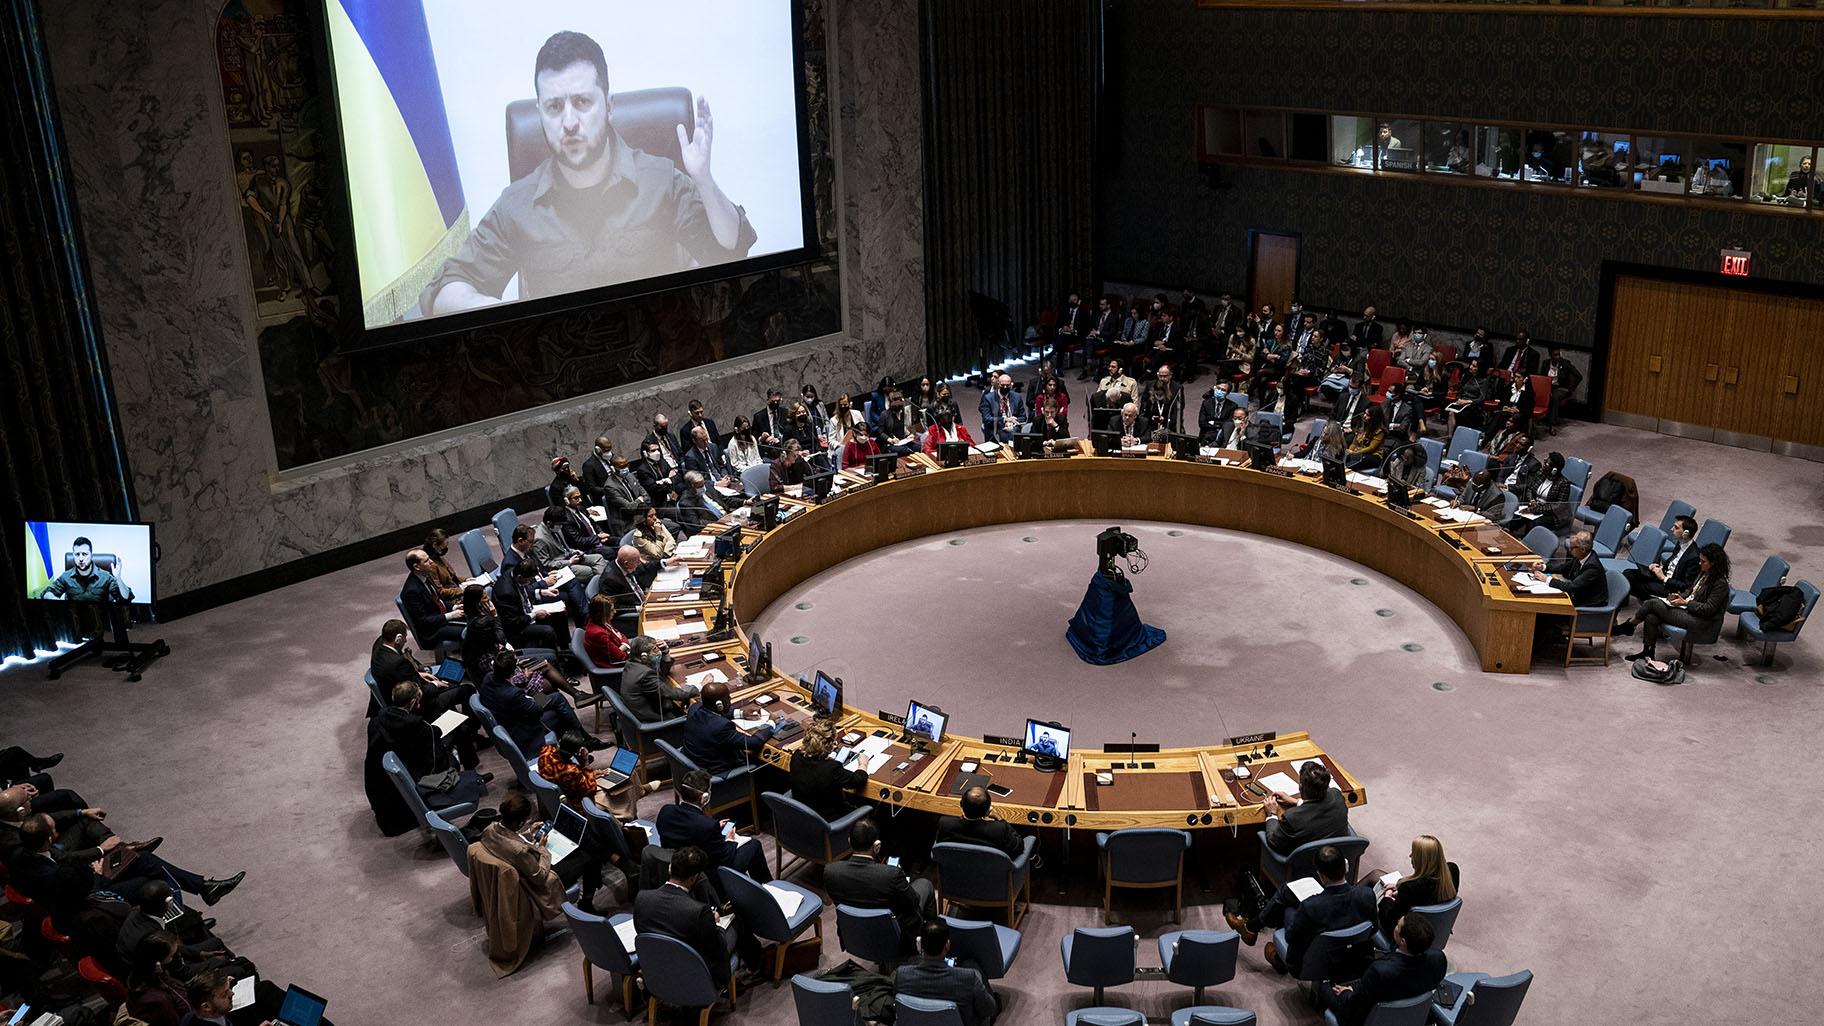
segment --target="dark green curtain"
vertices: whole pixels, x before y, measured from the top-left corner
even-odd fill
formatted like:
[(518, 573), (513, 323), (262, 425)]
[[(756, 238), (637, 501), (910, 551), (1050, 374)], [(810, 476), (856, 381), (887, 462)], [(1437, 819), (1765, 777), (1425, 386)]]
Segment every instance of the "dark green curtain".
[(972, 292), (1006, 305), (1016, 332), (1033, 323), (1041, 310), (1058, 306), (1073, 287), (1092, 295), (1094, 200), (1098, 96), (1101, 71), (1100, 0), (924, 0), (924, 76), (925, 259), (929, 368), (942, 376), (964, 371), (979, 363), (982, 340)]
[(0, 520), (6, 534), (0, 550), (0, 656), (28, 655), (92, 631), (96, 623), (71, 620), (81, 611), (26, 600), (23, 589), (24, 521), (31, 520), (109, 521), (133, 518), (134, 506), (79, 240), (70, 181), (53, 104), (49, 73), (33, 0), (0, 0), (0, 151), (9, 155), (0, 160), (0, 334), (4, 346), (0, 390)]

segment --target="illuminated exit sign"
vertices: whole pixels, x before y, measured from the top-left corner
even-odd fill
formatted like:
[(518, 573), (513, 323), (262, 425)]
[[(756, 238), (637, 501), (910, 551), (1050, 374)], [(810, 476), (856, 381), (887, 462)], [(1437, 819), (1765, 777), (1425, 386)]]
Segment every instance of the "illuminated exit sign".
[(1722, 249), (1721, 254), (1721, 273), (1725, 275), (1743, 277), (1749, 276), (1752, 256), (1751, 251), (1732, 249)]

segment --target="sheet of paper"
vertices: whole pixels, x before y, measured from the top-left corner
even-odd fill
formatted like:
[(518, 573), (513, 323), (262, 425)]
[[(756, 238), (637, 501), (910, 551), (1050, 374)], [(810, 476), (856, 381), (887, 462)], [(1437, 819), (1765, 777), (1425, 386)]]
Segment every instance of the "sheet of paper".
[(726, 683), (730, 678), (720, 669), (711, 669), (687, 676), (685, 683), (690, 686), (701, 688), (709, 683)]
[(1302, 902), (1321, 892), (1323, 888), (1322, 884), (1313, 877), (1306, 877), (1288, 882), (1288, 887), (1297, 898)]
[(560, 599), (548, 602), (535, 604), (532, 608), (533, 614), (543, 613), (549, 616), (559, 615), (565, 612), (565, 605)]
[(1205, 457), (1216, 457), (1220, 451), (1218, 447), (1208, 446), (1199, 446), (1198, 455)]
[(803, 496), (805, 492), (805, 486), (801, 484), (796, 485), (787, 485), (782, 493), (789, 497), (798, 498)]
[(720, 930), (727, 930), (733, 922), (734, 918), (733, 912), (728, 914), (718, 916), (717, 921), (717, 928)]
[(232, 992), (233, 998), (231, 1009), (237, 1011), (250, 1006), (255, 1001), (255, 988), (258, 979), (254, 976), (251, 975), (235, 979)]
[(1296, 779), (1283, 772), (1277, 772), (1260, 779), (1260, 784), (1271, 792), (1295, 795), (1299, 792), (1299, 785)]
[(656, 591), (675, 590), (681, 588), (690, 577), (690, 571), (688, 567), (680, 565), (663, 569), (656, 575), (651, 589)]
[(607, 512), (604, 506), (597, 505), (587, 507), (586, 512), (591, 519), (597, 521), (606, 521), (608, 518)]
[(635, 950), (635, 941), (636, 933), (634, 921), (631, 917), (614, 925), (614, 930), (626, 951), (632, 954)]
[(553, 573), (547, 587), (554, 588), (564, 587), (576, 579), (572, 567), (566, 566), (559, 569)]
[(864, 772), (871, 776), (879, 771), (891, 758), (891, 752), (881, 752), (869, 757), (864, 768)]
[(1442, 509), (1448, 507), (1449, 503), (1447, 500), (1435, 496), (1431, 497), (1427, 497), (1421, 500), (1423, 504)]
[(974, 446), (972, 451), (985, 456), (991, 456), (999, 452), (1001, 448), (1001, 444), (994, 441), (988, 441)]
[(665, 601), (685, 603), (690, 602), (695, 602), (700, 600), (700, 593), (693, 591), (687, 591), (668, 596)]
[(772, 896), (788, 920), (798, 911), (803, 899), (801, 894), (773, 883), (769, 883), (763, 886), (767, 892)]
[(876, 736), (870, 735), (855, 746), (856, 750), (862, 755), (870, 757), (884, 752), (895, 740), (890, 736)]
[(447, 736), (453, 731), (468, 721), (469, 717), (455, 708), (447, 711), (433, 721), (433, 725), (439, 732), (441, 736)]
[(485, 587), (492, 584), (494, 577), (490, 571), (461, 582), (461, 587), (466, 588), (472, 586), (478, 586)]

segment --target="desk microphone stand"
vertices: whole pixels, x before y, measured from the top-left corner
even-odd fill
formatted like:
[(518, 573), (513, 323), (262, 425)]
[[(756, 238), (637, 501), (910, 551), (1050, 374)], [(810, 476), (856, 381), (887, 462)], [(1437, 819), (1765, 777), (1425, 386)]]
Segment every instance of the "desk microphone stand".
[(117, 657), (104, 660), (104, 666), (112, 670), (127, 672), (128, 682), (138, 682), (146, 668), (156, 659), (169, 654), (169, 648), (161, 638), (145, 644), (130, 641), (128, 626), (130, 609), (121, 609), (118, 620), (114, 618), (116, 603), (100, 603), (104, 613), (112, 622), (115, 640), (111, 642), (104, 640), (105, 630), (77, 647), (53, 659), (47, 669), (47, 680), (58, 680), (65, 670), (89, 658), (110, 654)]

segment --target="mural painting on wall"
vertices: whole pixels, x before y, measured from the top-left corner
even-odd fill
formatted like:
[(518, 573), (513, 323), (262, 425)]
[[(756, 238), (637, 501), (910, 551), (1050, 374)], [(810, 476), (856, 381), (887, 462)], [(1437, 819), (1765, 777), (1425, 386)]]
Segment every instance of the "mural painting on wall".
[(823, 30), (824, 0), (806, 0), (803, 32), (815, 229), (823, 255), (807, 264), (546, 315), (508, 320), (417, 343), (376, 348), (344, 348), (336, 304), (347, 254), (337, 252), (346, 215), (342, 171), (329, 154), (326, 101), (316, 81), (302, 5), (314, 0), (228, 0), (217, 22), (218, 61), (231, 146), (227, 155), (247, 240), (249, 287), (256, 301), (260, 359), (277, 468), (285, 470), (648, 378), (837, 331), (841, 327), (833, 153)]

